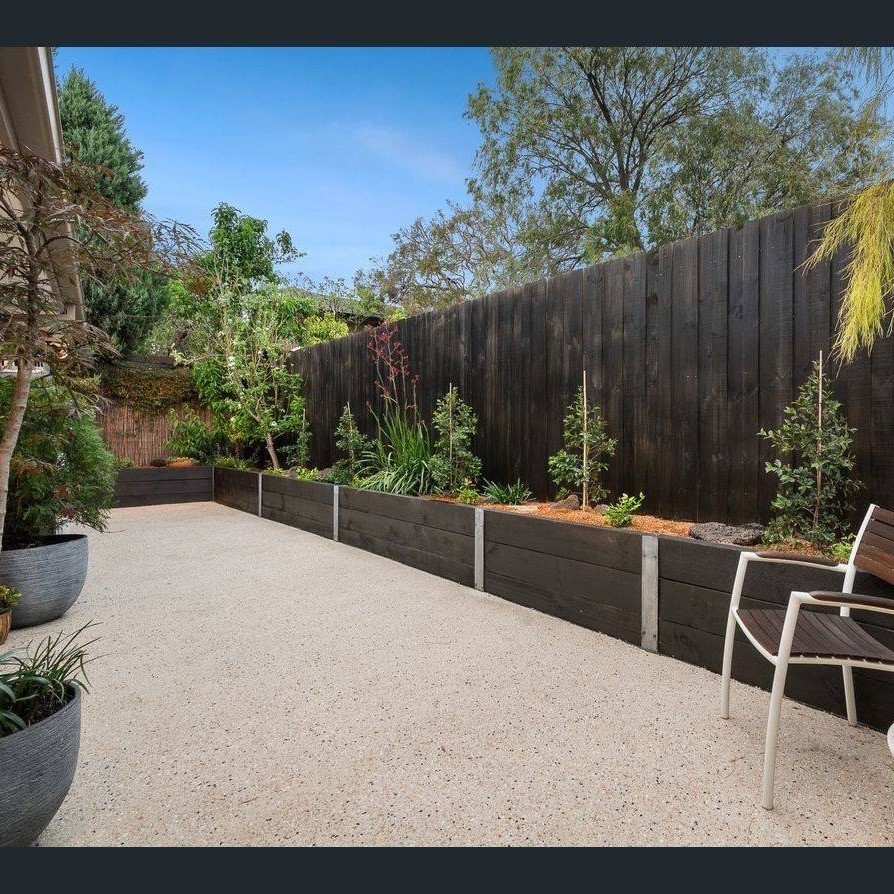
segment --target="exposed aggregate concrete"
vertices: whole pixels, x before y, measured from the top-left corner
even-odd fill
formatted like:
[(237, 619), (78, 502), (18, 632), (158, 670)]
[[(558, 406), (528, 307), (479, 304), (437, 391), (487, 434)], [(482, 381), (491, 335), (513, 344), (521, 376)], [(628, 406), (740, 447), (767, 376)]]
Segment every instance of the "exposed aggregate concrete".
[(718, 676), (367, 553), (217, 505), (205, 503), (116, 510), (108, 534), (91, 534), (91, 568), (83, 596), (62, 620), (11, 633), (10, 646), (94, 619), (101, 622), (85, 712), (79, 768), (69, 797), (41, 839), (41, 845), (120, 844), (891, 844), (894, 838), (894, 771), (884, 735), (786, 701), (781, 729), (776, 811), (758, 806), (767, 693), (734, 682), (731, 721), (717, 717)]

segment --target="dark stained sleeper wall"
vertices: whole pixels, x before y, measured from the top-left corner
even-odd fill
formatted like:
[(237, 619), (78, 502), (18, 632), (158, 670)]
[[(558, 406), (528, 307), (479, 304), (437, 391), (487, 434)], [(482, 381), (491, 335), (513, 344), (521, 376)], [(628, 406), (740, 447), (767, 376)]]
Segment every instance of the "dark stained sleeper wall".
[[(484, 591), (636, 645), (641, 642), (643, 537), (639, 533), (566, 523), (494, 510), (483, 510)], [(339, 539), (345, 543), (470, 586), (475, 581), (475, 508), (339, 487)], [(740, 549), (663, 536), (658, 538), (658, 652), (719, 672), (729, 597)], [(334, 531), (334, 486), (262, 475), (263, 516), (332, 539)], [(764, 565), (751, 567), (745, 583), (743, 606), (783, 608), (792, 590), (841, 589), (842, 576), (829, 570)], [(844, 716), (844, 704), (840, 669), (791, 666), (787, 694), (801, 702)], [(876, 671), (854, 669), (859, 720), (881, 730), (894, 721), (894, 675)], [(253, 514), (258, 514), (258, 473), (215, 468), (215, 500)], [(740, 634), (735, 652), (733, 671), (734, 678), (769, 690), (773, 669)], [(853, 612), (874, 637), (894, 649), (894, 618), (865, 612)], [(857, 577), (855, 591), (894, 598), (894, 588), (862, 572)], [(716, 711), (716, 704), (706, 704), (706, 712)]]

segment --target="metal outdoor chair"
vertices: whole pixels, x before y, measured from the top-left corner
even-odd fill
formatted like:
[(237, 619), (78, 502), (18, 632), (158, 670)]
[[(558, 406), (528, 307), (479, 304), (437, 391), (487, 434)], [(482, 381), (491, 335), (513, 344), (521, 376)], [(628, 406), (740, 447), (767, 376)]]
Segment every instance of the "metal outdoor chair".
[[(894, 585), (894, 513), (870, 504), (857, 536), (847, 564), (790, 553), (745, 551), (741, 554), (731, 596), (724, 648), (721, 696), (721, 717), (728, 718), (730, 683), (735, 631), (737, 624), (760, 654), (775, 666), (766, 735), (763, 782), (763, 807), (772, 810), (778, 729), (788, 666), (793, 664), (838, 665), (842, 667), (847, 719), (852, 726), (857, 723), (852, 667), (859, 667), (894, 672), (894, 652), (875, 639), (850, 616), (851, 609), (894, 614), (894, 599), (854, 594), (852, 590), (857, 569), (866, 571)], [(744, 609), (739, 607), (747, 570), (755, 562), (815, 567), (825, 566), (844, 575), (841, 591), (792, 592), (786, 610)], [(838, 615), (809, 609), (828, 606), (839, 607)]]

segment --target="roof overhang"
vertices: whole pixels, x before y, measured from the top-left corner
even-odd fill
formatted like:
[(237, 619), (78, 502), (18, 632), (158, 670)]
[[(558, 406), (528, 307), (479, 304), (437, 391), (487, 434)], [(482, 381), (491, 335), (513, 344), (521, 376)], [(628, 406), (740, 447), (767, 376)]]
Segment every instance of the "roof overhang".
[[(60, 165), (64, 160), (64, 151), (51, 49), (47, 47), (0, 47), (0, 143), (18, 151), (24, 149)], [(59, 258), (56, 286), (60, 296), (77, 319), (84, 319), (84, 306), (81, 288), (77, 273), (71, 262)]]

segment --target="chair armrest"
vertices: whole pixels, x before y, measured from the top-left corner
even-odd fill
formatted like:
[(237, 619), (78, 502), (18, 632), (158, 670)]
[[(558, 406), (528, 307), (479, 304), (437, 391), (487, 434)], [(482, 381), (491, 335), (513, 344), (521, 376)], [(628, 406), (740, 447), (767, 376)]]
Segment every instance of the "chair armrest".
[(829, 591), (814, 591), (809, 594), (814, 600), (873, 610), (879, 610), (894, 613), (894, 599), (867, 595)]
[(809, 564), (838, 569), (841, 564), (835, 560), (824, 557), (802, 554), (794, 552), (772, 551), (756, 552), (755, 554), (758, 558), (766, 560), (777, 561), (797, 562), (804, 564)]

